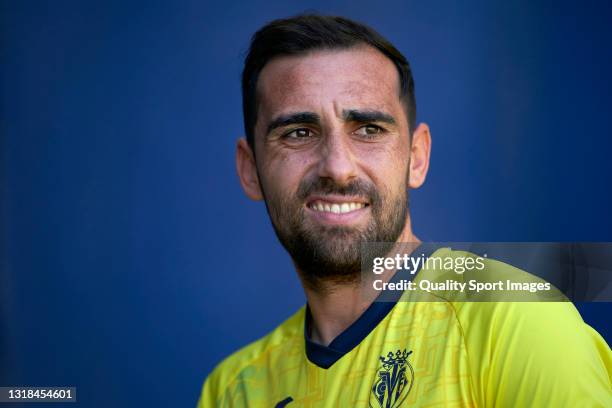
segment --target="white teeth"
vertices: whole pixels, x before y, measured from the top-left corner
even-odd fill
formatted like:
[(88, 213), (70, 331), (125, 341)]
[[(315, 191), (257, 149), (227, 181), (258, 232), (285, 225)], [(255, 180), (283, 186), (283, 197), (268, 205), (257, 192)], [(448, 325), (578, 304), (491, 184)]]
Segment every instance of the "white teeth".
[(348, 213), (362, 208), (366, 205), (365, 204), (356, 202), (334, 203), (331, 204), (318, 201), (317, 202), (310, 204), (310, 208), (317, 211), (326, 212), (330, 212), (336, 214)]

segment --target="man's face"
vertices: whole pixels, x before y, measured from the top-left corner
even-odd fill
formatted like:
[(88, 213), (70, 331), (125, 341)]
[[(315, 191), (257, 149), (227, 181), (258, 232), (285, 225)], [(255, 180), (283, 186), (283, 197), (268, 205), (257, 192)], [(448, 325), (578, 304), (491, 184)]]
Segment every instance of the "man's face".
[(255, 131), (256, 164), (259, 181), (275, 231), (306, 279), (315, 282), (320, 279), (353, 280), (360, 270), (360, 242), (395, 242), (404, 229), (407, 215), (407, 196), (410, 149), (409, 128), (404, 106), (399, 98), (399, 75), (393, 63), (372, 47), (361, 46), (343, 50), (322, 50), (299, 56), (277, 58), (268, 63), (261, 72), (258, 83), (259, 108)]

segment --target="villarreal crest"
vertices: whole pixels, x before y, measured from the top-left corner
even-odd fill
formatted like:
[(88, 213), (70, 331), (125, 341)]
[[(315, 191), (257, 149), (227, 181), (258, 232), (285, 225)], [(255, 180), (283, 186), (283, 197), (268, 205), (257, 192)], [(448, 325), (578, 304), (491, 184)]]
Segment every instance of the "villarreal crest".
[(414, 372), (407, 358), (412, 354), (412, 351), (408, 352), (405, 350), (399, 350), (395, 353), (389, 352), (386, 357), (379, 357), (382, 364), (378, 369), (376, 379), (371, 389), (369, 404), (371, 408), (398, 408), (410, 391), (412, 387), (414, 379)]

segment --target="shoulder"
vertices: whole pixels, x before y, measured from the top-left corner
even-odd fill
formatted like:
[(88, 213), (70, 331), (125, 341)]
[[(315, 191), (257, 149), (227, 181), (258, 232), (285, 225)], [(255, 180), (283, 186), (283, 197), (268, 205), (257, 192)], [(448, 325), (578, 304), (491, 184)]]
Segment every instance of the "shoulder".
[(205, 380), (199, 402), (199, 407), (206, 406), (216, 406), (217, 400), (234, 381), (242, 374), (250, 368), (259, 366), (270, 360), (271, 356), (277, 348), (288, 345), (293, 340), (302, 338), (303, 334), (303, 326), (305, 309), (303, 306), (293, 315), (267, 335), (253, 342), (233, 353), (220, 362)]
[[(453, 308), (464, 339), (464, 346), (467, 351), (472, 381), (477, 398), (485, 405), (520, 406), (525, 403), (565, 406), (599, 403), (605, 405), (610, 403), (610, 395), (612, 364), (612, 352), (602, 337), (584, 322), (574, 305), (568, 301), (553, 301), (527, 293), (521, 301), (449, 301), (449, 305)], [(487, 259), (485, 263), (489, 272), (494, 272), (495, 278), (538, 283), (544, 280), (512, 266), (492, 259)], [(443, 256), (474, 256), (460, 251), (448, 251)]]
[[(573, 304), (554, 287), (545, 296), (527, 290), (507, 296), (508, 289), (504, 286), (507, 281), (526, 283), (546, 283), (543, 279), (506, 263), (492, 259), (480, 258), (484, 266), (482, 272), (474, 271), (465, 273), (459, 279), (466, 283), (476, 276), (479, 282), (503, 281), (502, 290), (489, 291), (490, 297), (469, 296), (446, 299), (454, 309), (456, 317), (467, 340), (476, 342), (479, 349), (483, 350), (498, 345), (508, 349), (522, 344), (531, 346), (524, 353), (535, 350), (540, 346), (549, 350), (556, 345), (563, 346), (571, 344), (577, 345), (592, 340), (592, 329), (586, 324)], [(457, 258), (475, 258), (479, 256), (467, 252), (444, 249), (439, 251), (439, 256)], [(476, 275), (484, 272), (484, 278)], [(448, 277), (448, 273), (440, 276)]]
[(605, 341), (597, 332), (585, 323), (571, 302), (519, 302), (476, 303), (466, 303), (457, 308), (457, 315), (463, 332), (465, 348), (467, 352), (472, 380), (477, 398), (486, 405), (519, 406), (530, 401), (534, 405), (567, 406), (607, 406), (612, 402), (611, 397), (612, 353)]

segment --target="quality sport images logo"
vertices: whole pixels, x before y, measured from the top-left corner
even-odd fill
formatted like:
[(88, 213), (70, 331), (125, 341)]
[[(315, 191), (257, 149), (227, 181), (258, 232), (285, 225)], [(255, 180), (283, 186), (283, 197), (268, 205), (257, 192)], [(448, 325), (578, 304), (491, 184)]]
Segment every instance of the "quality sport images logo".
[(405, 348), (404, 350), (397, 350), (395, 353), (389, 352), (386, 357), (380, 356), (379, 358), (382, 364), (377, 370), (377, 374), (376, 379), (371, 389), (369, 404), (370, 408), (396, 408), (400, 406), (411, 390), (414, 380), (414, 371), (407, 358), (412, 354), (412, 351), (407, 352)]

